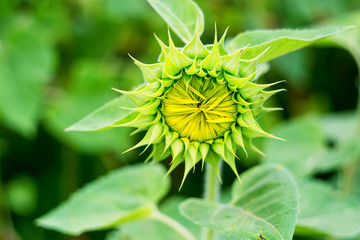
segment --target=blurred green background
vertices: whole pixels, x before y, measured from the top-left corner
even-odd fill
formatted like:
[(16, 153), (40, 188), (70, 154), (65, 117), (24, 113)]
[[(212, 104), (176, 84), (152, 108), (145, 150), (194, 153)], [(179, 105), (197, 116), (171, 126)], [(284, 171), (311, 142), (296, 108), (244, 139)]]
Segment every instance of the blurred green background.
[[(105, 232), (84, 234), (79, 237), (70, 237), (36, 227), (33, 220), (56, 206), (84, 184), (113, 169), (144, 160), (147, 154), (138, 157), (140, 150), (125, 154), (120, 154), (141, 138), (141, 134), (130, 137), (131, 129), (115, 129), (94, 133), (64, 132), (64, 129), (117, 95), (110, 87), (129, 90), (142, 82), (142, 75), (127, 53), (146, 63), (156, 62), (160, 49), (152, 33), (157, 34), (163, 41), (167, 42), (167, 26), (145, 0), (1, 0), (0, 6), (0, 239), (8, 240), (23, 239), (103, 239)], [(358, 70), (355, 58), (360, 56), (360, 36), (358, 28), (349, 38), (339, 38), (289, 54), (271, 62), (271, 68), (262, 81), (269, 82), (286, 79), (282, 85), (288, 92), (278, 94), (270, 101), (272, 105), (283, 107), (284, 111), (270, 114), (262, 120), (265, 130), (271, 131), (272, 127), (285, 120), (312, 113), (330, 113), (355, 110), (357, 103), (358, 93), (356, 88)], [(360, 2), (356, 0), (281, 0), (277, 1), (263, 0), (197, 0), (205, 15), (206, 26), (202, 39), (203, 43), (213, 43), (215, 21), (220, 35), (230, 25), (228, 36), (232, 37), (242, 31), (259, 28), (300, 28), (325, 25), (360, 25)], [(177, 193), (183, 170), (179, 167), (171, 176), (173, 186), (172, 193), (187, 196), (201, 196), (202, 172), (190, 174), (181, 192)], [(241, 171), (257, 163), (260, 156), (251, 154), (249, 158), (238, 164)], [(230, 170), (225, 168), (224, 189), (235, 179)], [(178, 46), (182, 46), (181, 41), (174, 36)], [(319, 176), (324, 179), (329, 178), (328, 174)]]

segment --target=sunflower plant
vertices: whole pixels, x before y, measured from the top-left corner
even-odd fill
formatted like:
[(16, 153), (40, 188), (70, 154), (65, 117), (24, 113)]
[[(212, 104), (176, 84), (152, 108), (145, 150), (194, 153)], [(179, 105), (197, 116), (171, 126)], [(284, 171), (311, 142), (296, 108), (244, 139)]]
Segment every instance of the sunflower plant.
[[(214, 41), (210, 44), (204, 44), (201, 40), (204, 24), (204, 17), (200, 8), (192, 0), (147, 0), (166, 22), (170, 26), (167, 42), (154, 36), (160, 47), (160, 54), (155, 63), (144, 63), (130, 56), (143, 74), (144, 83), (131, 91), (113, 89), (121, 95), (68, 128), (67, 131), (95, 131), (121, 127), (135, 127), (135, 133), (144, 132), (144, 138), (127, 151), (142, 147), (144, 152), (151, 147), (147, 160), (157, 164), (138, 164), (119, 169), (85, 187), (60, 206), (36, 221), (41, 226), (75, 236), (87, 231), (116, 228), (106, 239), (272, 239), (292, 239), (297, 218), (299, 197), (295, 181), (290, 173), (281, 165), (261, 164), (239, 175), (235, 162), (242, 161), (238, 153), (239, 148), (247, 155), (249, 150), (264, 154), (251, 142), (255, 138), (260, 137), (281, 139), (263, 130), (257, 119), (267, 112), (280, 109), (275, 107), (264, 107), (265, 101), (275, 94), (284, 90), (275, 87), (278, 82), (261, 83), (260, 78), (269, 68), (268, 61), (342, 31), (347, 27), (337, 27), (297, 30), (286, 29), (272, 30), (255, 30), (242, 33), (232, 38), (227, 38), (227, 30), (219, 37), (215, 26)], [(169, 190), (170, 184), (168, 175), (181, 164), (185, 165), (180, 191), (190, 170), (202, 171), (205, 167), (204, 199), (179, 199), (159, 204)], [(231, 201), (225, 204), (219, 203), (222, 162), (226, 163), (232, 170), (237, 179), (232, 188)], [(184, 42), (183, 46), (175, 46), (170, 29)], [(167, 173), (158, 161), (170, 161)]]

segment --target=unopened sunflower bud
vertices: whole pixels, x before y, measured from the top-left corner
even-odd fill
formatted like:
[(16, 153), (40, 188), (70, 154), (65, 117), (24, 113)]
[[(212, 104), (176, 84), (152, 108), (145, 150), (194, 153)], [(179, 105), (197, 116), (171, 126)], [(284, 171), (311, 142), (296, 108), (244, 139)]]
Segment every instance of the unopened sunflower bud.
[(267, 91), (263, 90), (275, 84), (256, 84), (255, 79), (257, 74), (255, 66), (257, 60), (263, 53), (251, 60), (242, 60), (241, 56), (246, 47), (230, 55), (226, 50), (223, 44), (226, 32), (218, 43), (216, 32), (214, 44), (204, 47), (196, 30), (193, 38), (183, 49), (176, 48), (169, 33), (169, 47), (156, 37), (161, 47), (161, 52), (158, 63), (152, 64), (145, 64), (133, 59), (142, 71), (146, 83), (135, 91), (129, 92), (119, 91), (131, 98), (137, 107), (132, 116), (122, 120), (118, 126), (132, 126), (147, 131), (143, 140), (128, 151), (141, 146), (147, 146), (154, 144), (153, 151), (150, 155), (153, 161), (159, 161), (171, 154), (173, 159), (168, 174), (181, 163), (185, 161), (185, 170), (183, 182), (190, 170), (200, 161), (209, 163), (216, 169), (221, 158), (227, 163), (238, 177), (235, 162), (237, 145), (245, 151), (249, 147), (262, 153), (250, 143), (253, 137), (275, 137), (261, 129), (255, 118), (270, 108), (263, 108), (263, 103), (272, 95), (282, 90)]

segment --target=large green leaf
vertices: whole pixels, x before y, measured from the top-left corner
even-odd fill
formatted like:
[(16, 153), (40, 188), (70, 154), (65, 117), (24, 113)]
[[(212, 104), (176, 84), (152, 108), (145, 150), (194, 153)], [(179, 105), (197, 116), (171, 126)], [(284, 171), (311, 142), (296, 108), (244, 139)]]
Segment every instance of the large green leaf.
[(30, 137), (36, 133), (38, 119), (42, 103), (43, 93), (44, 87), (51, 78), (54, 72), (55, 60), (55, 52), (52, 43), (40, 37), (45, 33), (37, 24), (29, 19), (21, 19), (24, 21), (8, 21), (2, 25), (0, 33), (0, 94), (1, 98), (0, 105), (0, 120), (9, 128), (25, 136)]
[(180, 207), (182, 214), (194, 222), (202, 226), (210, 228), (214, 230), (222, 232), (237, 238), (233, 239), (255, 239), (288, 240), (292, 239), (298, 212), (298, 193), (296, 184), (291, 174), (286, 169), (279, 165), (265, 164), (253, 168), (241, 175), (243, 185), (237, 181), (234, 183), (232, 191), (232, 201), (227, 204), (223, 204), (197, 199), (191, 199), (184, 202)]
[(244, 51), (242, 55), (242, 59), (252, 59), (264, 52), (268, 48), (269, 48), (258, 61), (259, 63), (271, 60), (285, 54), (307, 46), (321, 39), (341, 32), (350, 28), (348, 27), (327, 27), (329, 28), (316, 29), (294, 30), (281, 29), (277, 30), (257, 30), (241, 33), (229, 41), (227, 45), (228, 49), (233, 52), (250, 44)]
[(335, 238), (352, 238), (360, 235), (360, 220), (359, 216), (360, 210), (360, 204), (359, 200), (345, 195), (332, 189), (330, 186), (318, 181), (307, 181), (299, 183), (299, 189), (301, 197), (300, 200), (300, 213), (296, 229), (296, 234), (312, 236), (316, 233), (331, 236)]
[(204, 17), (203, 13), (196, 3), (191, 0), (147, 0), (150, 4), (158, 13), (178, 36), (179, 36), (181, 40), (187, 43), (191, 40), (194, 34), (196, 27), (198, 21), (199, 35), (203, 32), (204, 26)]
[(265, 139), (265, 147), (264, 151), (266, 156), (260, 161), (270, 163), (278, 163), (286, 166), (297, 178), (308, 176), (315, 173), (324, 172), (338, 168), (355, 159), (360, 155), (360, 144), (359, 137), (355, 135), (353, 130), (356, 125), (356, 118), (354, 113), (337, 113), (339, 114), (320, 116), (315, 115), (303, 117), (279, 124), (280, 125), (271, 132), (277, 136), (286, 139), (286, 141), (276, 141)]
[(161, 166), (156, 164), (150, 165), (139, 164), (120, 169), (112, 172), (102, 178), (91, 183), (84, 188), (78, 191), (67, 201), (44, 216), (37, 220), (37, 224), (42, 227), (59, 231), (73, 235), (78, 235), (86, 231), (110, 228), (117, 225), (147, 217), (151, 215), (154, 205), (168, 192), (169, 186), (169, 179), (167, 178), (162, 181), (165, 171)]

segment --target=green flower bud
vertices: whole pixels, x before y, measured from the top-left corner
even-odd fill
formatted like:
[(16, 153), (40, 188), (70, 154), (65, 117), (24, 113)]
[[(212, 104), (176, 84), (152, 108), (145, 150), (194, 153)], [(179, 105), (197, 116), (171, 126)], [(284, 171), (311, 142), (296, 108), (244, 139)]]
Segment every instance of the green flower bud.
[(243, 60), (241, 56), (246, 47), (234, 53), (229, 54), (223, 44), (226, 32), (218, 42), (216, 32), (214, 44), (204, 47), (199, 37), (198, 31), (195, 31), (193, 38), (184, 48), (176, 48), (169, 33), (169, 47), (156, 37), (161, 48), (159, 63), (151, 64), (145, 64), (133, 59), (142, 72), (146, 83), (133, 92), (118, 91), (128, 96), (137, 106), (130, 115), (120, 121), (118, 126), (131, 126), (147, 132), (142, 140), (128, 151), (141, 146), (146, 146), (145, 151), (152, 143), (154, 147), (150, 157), (153, 161), (159, 161), (172, 154), (172, 160), (168, 174), (181, 163), (185, 162), (185, 170), (183, 182), (191, 169), (200, 161), (209, 163), (216, 169), (221, 158), (227, 163), (238, 177), (235, 163), (237, 146), (241, 147), (246, 153), (246, 148), (250, 148), (261, 153), (251, 142), (251, 138), (260, 137), (277, 138), (261, 129), (255, 118), (262, 113), (279, 109), (263, 107), (263, 103), (272, 95), (282, 90), (265, 91), (265, 89), (275, 84), (260, 84), (256, 83), (258, 72), (255, 67), (256, 61), (263, 53), (251, 60)]

